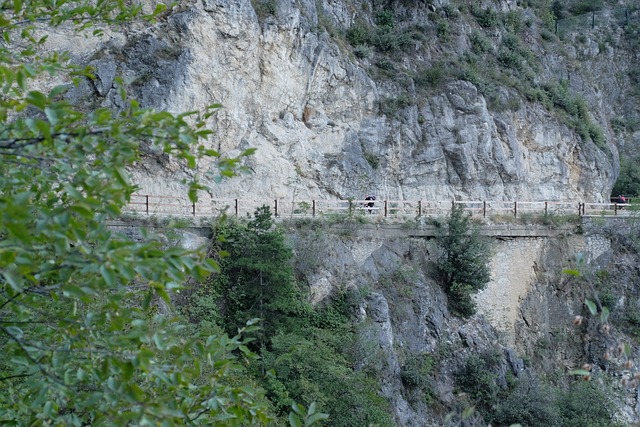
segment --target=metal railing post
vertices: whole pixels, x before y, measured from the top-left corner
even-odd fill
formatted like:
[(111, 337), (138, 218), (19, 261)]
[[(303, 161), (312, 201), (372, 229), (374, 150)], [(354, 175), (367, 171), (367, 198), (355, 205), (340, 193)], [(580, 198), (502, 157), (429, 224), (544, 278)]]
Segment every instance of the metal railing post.
[(545, 217), (548, 213), (548, 203), (546, 200), (544, 203), (544, 211)]
[(618, 207), (618, 203), (616, 203), (618, 202), (614, 203), (614, 215), (617, 215)]
[(517, 217), (517, 201), (514, 201), (514, 218)]
[(388, 214), (388, 204), (386, 199), (384, 202), (384, 217), (386, 218)]
[(483, 201), (483, 217), (486, 217), (486, 201)]
[(274, 215), (277, 219), (278, 215), (278, 200), (276, 199), (274, 199)]
[(315, 217), (316, 215), (316, 201), (314, 200), (312, 200), (312, 217)]
[(455, 209), (455, 200), (452, 200), (451, 205), (451, 211), (453, 212)]
[(196, 214), (196, 202), (193, 202), (192, 205), (192, 216), (195, 216)]
[(421, 217), (422, 215), (422, 205), (421, 200), (418, 200), (418, 217)]
[(234, 202), (235, 208), (235, 216), (237, 217), (239, 212), (238, 199), (235, 199), (235, 204)]
[(149, 195), (145, 195), (145, 201), (146, 215), (149, 215)]

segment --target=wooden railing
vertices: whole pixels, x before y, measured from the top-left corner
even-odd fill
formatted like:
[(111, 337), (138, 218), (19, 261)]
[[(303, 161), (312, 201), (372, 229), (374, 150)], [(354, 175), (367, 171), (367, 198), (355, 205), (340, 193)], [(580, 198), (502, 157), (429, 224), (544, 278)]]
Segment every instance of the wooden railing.
[(427, 216), (446, 216), (454, 206), (461, 206), (475, 217), (485, 217), (503, 215), (518, 217), (529, 215), (573, 215), (588, 216), (629, 215), (635, 212), (631, 204), (545, 201), (539, 202), (507, 201), (439, 201), (417, 200), (328, 200), (324, 199), (287, 201), (282, 199), (259, 200), (239, 199), (216, 199), (209, 197), (202, 197), (195, 203), (190, 202), (186, 197), (133, 194), (129, 205), (125, 207), (125, 212), (145, 215), (210, 217), (224, 214), (243, 217), (254, 212), (257, 207), (264, 205), (269, 206), (276, 217), (286, 218), (291, 217), (312, 217), (332, 215), (369, 215), (386, 218), (411, 218)]

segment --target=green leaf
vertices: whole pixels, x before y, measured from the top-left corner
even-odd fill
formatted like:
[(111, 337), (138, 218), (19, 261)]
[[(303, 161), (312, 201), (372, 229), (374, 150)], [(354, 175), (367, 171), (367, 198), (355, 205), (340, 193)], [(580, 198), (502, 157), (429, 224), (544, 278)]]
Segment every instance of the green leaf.
[(160, 335), (158, 334), (154, 334), (153, 336), (153, 340), (157, 348), (162, 351), (163, 350), (167, 349), (166, 348), (164, 341)]
[(43, 120), (36, 120), (35, 123), (37, 129), (45, 140), (50, 141), (52, 136), (52, 134), (50, 124)]
[[(0, 27), (4, 28), (10, 25), (10, 21), (7, 19), (2, 15), (0, 15)], [(3, 37), (6, 42), (9, 43), (8, 36), (9, 31), (3, 31)]]
[(20, 241), (25, 242), (30, 241), (30, 234), (28, 229), (24, 223), (12, 221), (4, 224), (7, 230), (11, 235), (14, 238)]
[(315, 401), (310, 404), (308, 409), (307, 414), (310, 415), (314, 414), (316, 411), (316, 403)]
[(325, 420), (329, 418), (329, 414), (321, 413), (313, 413), (315, 414), (310, 414), (305, 423), (305, 427), (310, 426), (322, 420)]
[(581, 376), (590, 376), (591, 374), (592, 373), (588, 371), (583, 369), (577, 369), (569, 372), (570, 375)]
[(26, 89), (25, 78), (25, 74), (23, 70), (18, 70), (15, 74), (15, 79), (17, 84), (20, 89), (24, 90)]
[(564, 274), (576, 277), (580, 277), (581, 275), (580, 271), (573, 269), (565, 269), (561, 271)]
[(606, 323), (608, 320), (610, 314), (610, 310), (606, 307), (603, 307), (600, 316), (600, 320), (602, 323)]
[(124, 168), (120, 166), (115, 166), (116, 177), (121, 184), (126, 187), (130, 186), (130, 181), (128, 175), (128, 174)]
[(168, 294), (164, 288), (161, 287), (156, 289), (156, 294), (162, 298), (167, 304), (171, 304), (170, 298)]
[(145, 294), (145, 295), (142, 306), (143, 310), (145, 310), (149, 309), (151, 301), (153, 296), (153, 292), (151, 291), (150, 291)]
[(198, 197), (197, 196), (197, 191), (199, 191), (195, 188), (191, 187), (188, 191), (188, 195), (190, 202), (194, 203), (197, 202)]
[(134, 371), (134, 367), (132, 363), (128, 361), (124, 363), (122, 368), (123, 378), (125, 381), (129, 381), (133, 376)]
[(48, 95), (49, 99), (53, 99), (61, 95), (67, 91), (68, 91), (68, 87), (64, 85), (59, 85), (57, 86), (56, 86), (50, 91)]
[(292, 408), (295, 413), (300, 415), (303, 416), (306, 414), (305, 408), (301, 406), (296, 402), (295, 401), (292, 405)]
[(57, 124), (58, 120), (58, 116), (56, 110), (50, 107), (46, 107), (45, 110), (45, 114), (50, 123), (53, 125)]
[(80, 381), (84, 381), (88, 379), (88, 377), (87, 373), (84, 369), (80, 368), (79, 367), (76, 373), (76, 378)]
[(105, 265), (101, 265), (99, 269), (100, 273), (105, 281), (106, 284), (110, 287), (114, 287), (115, 285), (116, 280), (115, 275), (112, 271), (106, 268)]
[(83, 288), (71, 283), (67, 283), (63, 288), (63, 295), (73, 297), (80, 298), (84, 296), (85, 296), (85, 292), (81, 289)]
[(10, 271), (5, 271), (2, 273), (6, 281), (10, 286), (12, 290), (16, 293), (22, 292), (24, 286), (23, 279), (12, 272)]
[(131, 401), (136, 402), (141, 402), (143, 401), (145, 396), (144, 392), (137, 384), (133, 383), (128, 383), (125, 388), (125, 392)]
[(42, 110), (44, 110), (47, 104), (47, 97), (39, 91), (28, 91), (26, 99), (27, 103)]
[(69, 385), (73, 384), (73, 374), (71, 370), (66, 370), (64, 374), (64, 381), (65, 385)]
[(591, 314), (592, 315), (596, 315), (598, 310), (596, 305), (593, 301), (586, 299), (585, 298), (585, 302), (584, 302), (588, 309)]
[(290, 412), (288, 418), (290, 427), (303, 427), (302, 421), (299, 416), (294, 413), (295, 412)]
[(14, 338), (18, 340), (22, 340), (24, 335), (22, 329), (16, 326), (7, 326), (6, 329)]
[(44, 415), (48, 418), (52, 417), (54, 405), (53, 402), (49, 401), (47, 401), (44, 406), (43, 409), (43, 415)]
[(65, 192), (74, 199), (79, 200), (83, 199), (83, 194), (74, 187), (70, 185), (65, 183), (64, 188)]
[(157, 15), (163, 12), (167, 9), (167, 7), (166, 5), (162, 3), (158, 3), (155, 8), (153, 12), (153, 15)]

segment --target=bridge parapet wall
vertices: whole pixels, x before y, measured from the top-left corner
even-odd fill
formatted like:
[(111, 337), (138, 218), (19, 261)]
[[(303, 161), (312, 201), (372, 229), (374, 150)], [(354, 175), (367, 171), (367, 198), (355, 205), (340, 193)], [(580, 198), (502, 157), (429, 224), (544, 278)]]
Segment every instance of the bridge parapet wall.
[[(506, 342), (514, 346), (516, 325), (521, 319), (519, 306), (536, 284), (543, 283), (538, 270), (548, 250), (548, 246), (557, 239), (565, 239), (566, 245), (570, 250), (563, 255), (563, 259), (569, 260), (577, 253), (583, 253), (588, 264), (611, 252), (612, 245), (609, 231), (623, 232), (639, 228), (640, 222), (630, 218), (594, 218), (582, 218), (581, 228), (573, 224), (560, 227), (537, 225), (505, 224), (483, 225), (478, 227), (480, 234), (490, 237), (494, 241), (491, 263), (492, 279), (486, 289), (476, 295), (479, 312), (489, 319), (490, 323), (504, 334)], [(410, 246), (410, 241), (430, 240), (437, 235), (437, 228), (433, 225), (413, 223), (409, 224), (359, 223), (355, 220), (342, 223), (322, 225), (326, 233), (337, 236), (327, 240), (328, 245), (341, 239), (348, 253), (342, 254), (363, 271), (359, 275), (367, 277), (369, 266), (380, 248), (392, 241), (399, 246)], [(179, 243), (193, 248), (206, 244), (211, 237), (211, 226), (196, 226), (177, 229)], [(168, 235), (165, 227), (138, 221), (122, 221), (109, 224), (113, 230), (135, 238), (142, 238), (141, 228), (151, 228), (150, 232)], [(329, 277), (312, 280), (312, 294), (326, 295), (335, 284)], [(315, 224), (294, 223), (298, 228), (311, 227)], [(392, 258), (385, 263), (402, 262), (402, 257)], [(403, 254), (404, 249), (397, 249), (397, 253)], [(323, 292), (319, 292), (320, 287), (326, 288)]]
[(625, 216), (602, 216), (582, 217), (582, 223), (583, 231), (587, 234), (596, 234), (616, 232), (617, 233), (626, 233), (632, 231), (636, 231), (640, 230), (640, 212), (636, 212), (634, 211)]

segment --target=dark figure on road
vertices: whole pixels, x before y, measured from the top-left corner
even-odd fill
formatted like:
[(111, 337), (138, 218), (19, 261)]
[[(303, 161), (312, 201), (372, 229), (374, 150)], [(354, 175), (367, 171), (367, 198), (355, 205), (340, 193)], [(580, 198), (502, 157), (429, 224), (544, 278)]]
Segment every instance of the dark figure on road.
[(365, 205), (368, 209), (369, 214), (373, 213), (374, 202), (376, 199), (376, 197), (372, 195), (369, 195), (365, 197), (365, 200), (370, 202), (365, 203)]

